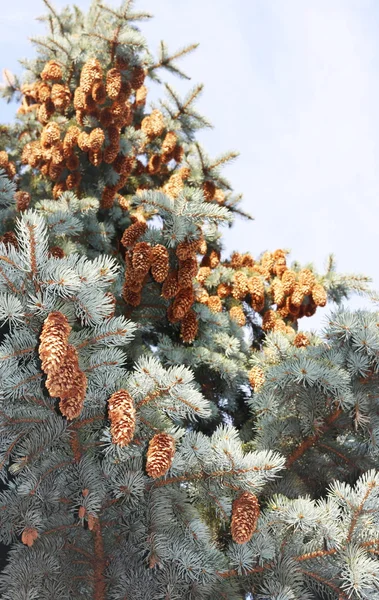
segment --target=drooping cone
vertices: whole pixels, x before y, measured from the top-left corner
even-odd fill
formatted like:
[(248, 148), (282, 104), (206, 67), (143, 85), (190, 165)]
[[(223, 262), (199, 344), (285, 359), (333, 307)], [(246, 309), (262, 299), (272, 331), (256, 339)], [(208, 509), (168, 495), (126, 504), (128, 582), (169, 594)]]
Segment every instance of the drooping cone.
[(232, 513), (231, 530), (233, 541), (239, 544), (243, 544), (249, 541), (257, 527), (257, 523), (260, 513), (260, 508), (258, 500), (256, 496), (249, 492), (244, 492), (233, 502)]
[(147, 454), (146, 471), (149, 476), (155, 479), (164, 475), (170, 469), (175, 452), (175, 440), (171, 435), (164, 433), (159, 433), (152, 438), (149, 444), (149, 448)]
[(146, 222), (140, 221), (136, 221), (138, 222), (133, 223), (125, 230), (121, 239), (121, 244), (126, 247), (133, 246), (139, 237), (143, 235), (147, 231), (147, 226)]
[(261, 367), (256, 365), (248, 372), (249, 381), (254, 390), (257, 392), (260, 390), (263, 385), (265, 381), (265, 377), (264, 372)]
[(187, 314), (191, 307), (194, 301), (194, 294), (192, 288), (184, 288), (180, 289), (175, 298), (173, 305), (173, 316), (180, 320)]
[(108, 401), (108, 415), (111, 422), (111, 434), (113, 443), (123, 447), (128, 445), (133, 438), (136, 424), (136, 412), (133, 400), (131, 396), (127, 390), (121, 389), (113, 394)]
[(71, 328), (65, 315), (58, 311), (50, 313), (45, 320), (40, 338), (39, 354), (42, 364), (42, 368), (45, 373), (49, 375), (57, 371), (63, 362), (67, 353), (68, 343), (68, 338)]
[(196, 313), (192, 310), (190, 310), (183, 319), (181, 323), (181, 335), (180, 333), (182, 339), (184, 343), (189, 343), (193, 342), (196, 337), (198, 330), (198, 321)]
[(28, 527), (26, 528), (25, 528), (22, 534), (21, 539), (22, 543), (30, 547), (34, 544), (34, 542), (38, 537), (38, 531), (34, 528)]
[(177, 257), (181, 260), (185, 260), (196, 255), (199, 245), (199, 240), (197, 239), (192, 241), (183, 241), (179, 243), (176, 249), (176, 253)]
[(283, 290), (286, 295), (290, 295), (293, 292), (296, 281), (296, 275), (293, 271), (288, 269), (283, 273), (281, 281), (283, 286)]
[(166, 247), (160, 244), (158, 244), (152, 248), (151, 255), (151, 263), (152, 261), (151, 273), (155, 281), (161, 283), (167, 278), (169, 270), (169, 256), (168, 251)]
[(310, 343), (309, 339), (306, 334), (302, 332), (298, 332), (295, 337), (293, 343), (297, 348), (305, 347), (309, 345)]
[(233, 276), (233, 280), (232, 294), (234, 298), (241, 300), (246, 296), (249, 291), (249, 281), (245, 274), (241, 272), (236, 272)]
[(60, 402), (59, 406), (63, 416), (70, 420), (79, 416), (82, 410), (86, 393), (87, 385), (87, 379), (84, 373), (80, 370), (78, 362), (78, 355), (74, 346), (68, 344), (66, 354), (64, 359), (57, 370), (49, 373), (46, 382), (46, 386), (51, 396), (60, 397)]
[(320, 307), (324, 307), (326, 305), (327, 301), (327, 294), (325, 288), (320, 284), (315, 284), (312, 290), (312, 298), (316, 306)]
[(246, 318), (244, 313), (242, 307), (237, 305), (232, 307), (229, 312), (230, 317), (241, 327), (245, 325), (246, 323)]
[(132, 265), (134, 270), (136, 274), (143, 277), (150, 269), (151, 261), (151, 246), (146, 242), (140, 242), (135, 245), (133, 250), (132, 259)]
[(303, 291), (305, 295), (309, 295), (311, 292), (316, 282), (314, 273), (308, 269), (304, 269), (300, 271), (298, 280), (300, 285), (303, 287)]
[(58, 80), (62, 78), (62, 69), (60, 65), (60, 64), (55, 61), (52, 60), (47, 62), (43, 69), (41, 73), (41, 78), (44, 80)]

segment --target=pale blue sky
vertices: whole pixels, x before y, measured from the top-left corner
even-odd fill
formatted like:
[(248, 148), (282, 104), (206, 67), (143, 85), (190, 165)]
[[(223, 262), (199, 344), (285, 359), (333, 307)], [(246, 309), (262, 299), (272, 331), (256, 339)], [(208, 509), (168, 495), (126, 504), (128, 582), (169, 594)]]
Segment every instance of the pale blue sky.
[[(173, 81), (177, 89), (184, 92), (192, 83), (205, 82), (205, 90), (197, 106), (213, 123), (215, 129), (202, 132), (199, 138), (212, 155), (231, 149), (240, 151), (241, 157), (225, 171), (236, 189), (244, 194), (244, 208), (255, 216), (255, 222), (237, 221), (233, 229), (225, 233), (226, 250), (236, 249), (258, 255), (263, 249), (292, 248), (291, 258), (304, 262), (311, 261), (321, 270), (328, 253), (334, 252), (340, 272), (363, 272), (374, 279), (374, 287), (379, 289), (378, 244), (376, 239), (379, 211), (379, 78), (379, 44), (377, 35), (379, 24), (379, 4), (375, 0), (209, 0), (137, 0), (136, 7), (154, 13), (155, 18), (140, 27), (154, 48), (163, 37), (172, 50), (191, 42), (201, 42), (198, 51), (181, 63), (192, 78), (192, 82)], [(44, 12), (42, 0), (14, 0), (0, 16), (0, 67), (18, 71), (17, 58), (31, 56), (32, 50), (26, 37), (43, 33), (43, 26), (34, 18)], [(323, 321), (321, 310), (314, 318), (301, 320), (302, 329), (319, 328)], [(1, 121), (11, 120), (14, 108), (1, 105)], [(79, 0), (75, 3), (83, 9), (89, 5), (89, 0)], [(368, 305), (358, 299), (350, 303), (354, 307)], [(55, 0), (56, 7), (66, 5), (67, 1)]]

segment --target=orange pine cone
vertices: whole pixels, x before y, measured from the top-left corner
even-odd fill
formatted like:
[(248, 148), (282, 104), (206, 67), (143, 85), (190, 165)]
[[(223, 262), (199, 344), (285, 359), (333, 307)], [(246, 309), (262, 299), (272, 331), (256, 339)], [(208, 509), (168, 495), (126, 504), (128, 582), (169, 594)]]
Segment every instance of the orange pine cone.
[(285, 304), (286, 298), (284, 291), (284, 287), (282, 283), (279, 279), (275, 279), (272, 285), (273, 298), (274, 304), (276, 304), (278, 308), (282, 307)]
[(161, 166), (162, 163), (161, 156), (157, 154), (153, 154), (150, 158), (148, 162), (147, 169), (149, 174), (153, 175), (159, 173)]
[(102, 81), (97, 81), (99, 82), (95, 82), (92, 88), (91, 94), (93, 99), (96, 104), (102, 104), (105, 102), (106, 98), (106, 89)]
[(296, 280), (296, 275), (293, 271), (288, 269), (283, 273), (281, 281), (283, 286), (283, 290), (286, 295), (290, 295), (293, 291), (295, 286)]
[(243, 258), (241, 254), (237, 252), (233, 252), (233, 253), (231, 256), (230, 263), (232, 267), (232, 268), (237, 269), (242, 267), (242, 262)]
[(38, 532), (36, 528), (26, 527), (23, 532), (21, 538), (22, 543), (30, 547), (34, 544), (34, 542), (38, 537)]
[(140, 66), (138, 66), (133, 69), (132, 74), (130, 81), (131, 87), (135, 90), (136, 90), (140, 89), (144, 82), (146, 75), (144, 68)]
[(154, 109), (151, 114), (146, 117), (142, 120), (141, 127), (142, 132), (145, 133), (148, 138), (152, 139), (159, 136), (163, 133), (165, 126), (163, 114), (157, 109)]
[(56, 110), (60, 111), (64, 111), (69, 105), (71, 100), (71, 93), (69, 87), (65, 84), (54, 84), (51, 89), (51, 93), (50, 97)]
[(51, 92), (52, 88), (46, 83), (42, 82), (38, 85), (37, 90), (38, 102), (42, 103), (48, 100), (51, 96)]
[(313, 272), (308, 269), (304, 269), (300, 271), (298, 279), (299, 285), (302, 286), (304, 294), (307, 295), (311, 294), (313, 288), (316, 282), (315, 276)]
[(183, 179), (180, 173), (175, 171), (166, 184), (162, 187), (163, 192), (169, 197), (174, 199), (178, 197), (184, 187)]
[(267, 310), (264, 314), (263, 316), (262, 327), (264, 331), (270, 331), (274, 329), (275, 328), (276, 320), (276, 314), (274, 310)]
[(299, 283), (295, 283), (292, 294), (291, 299), (292, 304), (295, 306), (300, 307), (303, 301), (304, 297), (304, 293), (303, 288)]
[(306, 334), (302, 332), (298, 332), (295, 337), (293, 343), (297, 348), (307, 347), (310, 343), (309, 339)]
[(249, 371), (248, 376), (250, 384), (255, 391), (258, 392), (262, 387), (265, 381), (265, 377), (264, 372), (262, 368), (258, 366), (255, 366)]
[(184, 317), (181, 323), (181, 331), (180, 335), (184, 343), (192, 343), (196, 337), (198, 330), (198, 321), (196, 313), (191, 309)]
[(94, 129), (90, 132), (89, 139), (89, 146), (92, 151), (97, 152), (100, 150), (105, 140), (104, 130), (98, 127)]
[(40, 337), (39, 354), (41, 361), (43, 371), (48, 374), (58, 371), (66, 356), (68, 345), (68, 339), (71, 329), (66, 316), (60, 312), (56, 311), (49, 314), (47, 318), (45, 319)]
[(62, 79), (62, 69), (60, 65), (60, 64), (53, 60), (47, 62), (43, 69), (41, 73), (41, 78), (46, 81), (47, 80), (58, 80)]
[(122, 79), (120, 70), (116, 68), (112, 68), (107, 72), (106, 79), (106, 92), (109, 98), (113, 100), (116, 99), (121, 89)]
[(166, 135), (163, 141), (161, 149), (162, 153), (162, 155), (166, 155), (169, 157), (173, 152), (176, 146), (177, 140), (177, 136), (175, 132), (171, 131), (166, 134)]
[(133, 223), (125, 230), (121, 239), (121, 244), (125, 247), (129, 247), (134, 245), (138, 238), (142, 236), (146, 232), (147, 228), (147, 223), (142, 221), (138, 221)]
[(265, 288), (264, 284), (262, 280), (259, 276), (252, 276), (248, 281), (249, 291), (251, 298), (251, 306), (256, 312), (260, 312), (264, 308), (265, 300)]
[(92, 58), (87, 61), (84, 65), (81, 72), (80, 79), (80, 86), (85, 93), (89, 93), (92, 87), (95, 82), (101, 81), (102, 77), (102, 68), (100, 63), (96, 58)]
[(197, 288), (195, 292), (195, 300), (200, 303), (203, 304), (207, 305), (209, 301), (209, 295), (206, 289), (201, 287), (202, 288)]
[(249, 541), (257, 527), (257, 523), (260, 513), (260, 508), (258, 500), (256, 496), (249, 492), (244, 492), (233, 502), (232, 513), (231, 530), (233, 541), (239, 544), (243, 544)]
[(169, 271), (169, 256), (167, 248), (164, 246), (159, 244), (152, 248), (151, 255), (151, 260), (152, 264), (151, 269), (151, 273), (155, 281), (160, 282), (158, 283), (164, 282), (168, 275)]
[(25, 191), (19, 191), (15, 192), (15, 197), (17, 210), (21, 212), (27, 209), (29, 206), (31, 199), (31, 197), (29, 193)]
[[(224, 283), (220, 283), (217, 288), (217, 295), (222, 299), (227, 297), (231, 295), (232, 291), (232, 286), (228, 284)], [(203, 267), (201, 268), (205, 269), (208, 267)]]
[(171, 270), (168, 274), (163, 284), (162, 289), (162, 294), (161, 292), (162, 297), (166, 299), (170, 299), (176, 296), (179, 290), (178, 277), (178, 272), (175, 270)]
[(206, 280), (211, 273), (211, 271), (210, 267), (206, 266), (201, 266), (203, 267), (200, 267), (196, 276), (196, 277), (199, 282), (199, 283), (204, 284)]
[(135, 292), (131, 290), (124, 283), (122, 294), (124, 301), (128, 304), (134, 307), (138, 307), (141, 302), (141, 292)]
[(135, 245), (132, 256), (132, 262), (133, 268), (137, 276), (143, 276), (149, 271), (151, 264), (151, 246), (146, 242), (140, 242)]
[(164, 433), (158, 433), (150, 441), (147, 454), (146, 469), (147, 474), (154, 479), (161, 477), (166, 474), (170, 467), (175, 453), (175, 440), (171, 435)]
[(41, 139), (41, 144), (42, 148), (49, 148), (53, 145), (58, 143), (60, 139), (60, 130), (59, 125), (55, 122), (51, 122), (46, 125), (42, 131), (40, 141)]
[(199, 244), (199, 240), (198, 239), (191, 241), (183, 241), (179, 243), (176, 249), (176, 253), (177, 257), (181, 260), (185, 260), (196, 255), (198, 248)]
[(198, 269), (198, 265), (196, 257), (190, 257), (185, 260), (179, 260), (178, 283), (180, 288), (184, 288), (192, 286), (192, 281), (197, 273)]
[(233, 282), (232, 293), (233, 297), (239, 300), (243, 300), (249, 291), (249, 281), (247, 277), (244, 273), (240, 272), (236, 272), (233, 276)]
[(320, 284), (316, 283), (312, 289), (312, 298), (315, 305), (319, 307), (323, 307), (326, 305), (327, 301), (327, 294), (325, 288)]
[(231, 319), (235, 321), (238, 325), (242, 327), (246, 324), (246, 319), (245, 315), (241, 306), (234, 306), (230, 309), (229, 314), (231, 318)]
[(204, 181), (202, 185), (203, 194), (206, 201), (211, 201), (214, 197), (216, 189), (216, 187), (213, 181)]
[(191, 307), (194, 301), (194, 295), (192, 287), (186, 288), (181, 288), (176, 295), (173, 305), (173, 316), (177, 319), (181, 320), (187, 314)]
[(210, 310), (215, 313), (222, 312), (222, 304), (221, 300), (218, 295), (213, 295), (215, 296), (209, 296), (207, 304)]
[(133, 399), (127, 390), (122, 389), (112, 394), (108, 401), (108, 415), (111, 422), (111, 430), (112, 442), (122, 447), (127, 446), (132, 440), (134, 435), (136, 423), (136, 411), (134, 405)]

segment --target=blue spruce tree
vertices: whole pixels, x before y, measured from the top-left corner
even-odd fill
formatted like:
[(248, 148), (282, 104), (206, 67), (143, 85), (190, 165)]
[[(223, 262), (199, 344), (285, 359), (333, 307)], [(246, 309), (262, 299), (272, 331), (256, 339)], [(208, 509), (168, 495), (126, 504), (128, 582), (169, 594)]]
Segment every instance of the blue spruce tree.
[[(152, 55), (136, 23), (150, 17), (125, 0), (118, 11), (96, 0), (85, 15), (76, 6), (59, 12), (46, 0), (48, 33), (36, 41), (37, 59), (26, 62), (23, 82), (7, 72), (3, 96), (19, 103), (15, 124), (0, 128), (0, 390), (0, 541), (10, 548), (0, 581), (3, 600), (210, 600), (251, 598), (265, 600), (379, 600), (379, 523), (378, 420), (379, 325), (377, 312), (336, 310), (321, 336), (298, 331), (299, 319), (311, 316), (330, 299), (340, 305), (354, 291), (376, 299), (365, 276), (337, 274), (332, 256), (325, 274), (318, 274), (312, 265), (288, 264), (288, 250), (267, 251), (256, 257), (236, 252), (226, 258), (222, 245), (222, 227), (244, 213), (221, 167), (236, 156), (232, 153), (210, 158), (197, 140), (197, 130), (210, 125), (194, 106), (202, 86), (195, 86), (183, 100), (163, 79), (164, 70), (186, 78), (177, 62), (196, 46), (171, 53), (162, 42), (158, 58)], [(147, 104), (148, 82), (160, 83), (165, 96), (156, 107)]]

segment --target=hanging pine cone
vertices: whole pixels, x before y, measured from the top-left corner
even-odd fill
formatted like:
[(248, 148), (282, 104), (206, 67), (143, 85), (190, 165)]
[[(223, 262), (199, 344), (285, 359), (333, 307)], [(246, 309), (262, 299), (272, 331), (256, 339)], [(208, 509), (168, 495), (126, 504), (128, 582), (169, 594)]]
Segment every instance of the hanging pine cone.
[(206, 280), (209, 276), (211, 274), (211, 270), (210, 267), (200, 267), (197, 273), (196, 278), (202, 285), (204, 285)]
[(217, 313), (222, 312), (222, 303), (220, 298), (216, 295), (212, 296), (209, 296), (207, 304), (209, 308), (212, 312)]
[(198, 270), (198, 265), (196, 257), (191, 257), (184, 260), (179, 260), (178, 283), (180, 288), (184, 288), (192, 286), (192, 281), (196, 274)]
[(140, 276), (144, 276), (149, 270), (151, 265), (151, 246), (146, 242), (140, 242), (135, 245), (133, 251), (132, 258), (132, 262), (133, 268), (136, 274)]
[(174, 317), (180, 320), (187, 314), (191, 307), (194, 301), (194, 296), (193, 289), (189, 287), (190, 288), (185, 288), (179, 289), (178, 293), (176, 294), (175, 299), (173, 305), (173, 313)]
[(43, 69), (41, 73), (41, 78), (46, 81), (47, 80), (58, 80), (62, 79), (62, 69), (60, 65), (60, 64), (53, 60), (47, 62)]
[(246, 253), (241, 256), (242, 267), (246, 267), (251, 268), (254, 266), (255, 262), (253, 258), (249, 253)]
[(25, 191), (20, 190), (15, 193), (16, 206), (18, 211), (21, 212), (27, 209), (29, 206), (31, 199), (31, 197), (29, 193)]
[(99, 81), (94, 83), (91, 93), (92, 97), (96, 104), (102, 104), (105, 102), (106, 98), (106, 89), (102, 81)]
[(157, 109), (154, 109), (151, 114), (146, 117), (142, 120), (141, 127), (142, 132), (149, 138), (152, 139), (159, 136), (163, 133), (165, 126), (163, 114)]
[(80, 149), (84, 152), (88, 152), (91, 148), (90, 143), (90, 137), (88, 133), (84, 131), (83, 131), (79, 134), (77, 143)]
[(177, 140), (177, 136), (175, 132), (171, 131), (166, 134), (161, 147), (162, 155), (168, 157), (172, 154), (176, 146)]
[(50, 369), (46, 382), (46, 386), (51, 396), (60, 398), (60, 409), (62, 414), (70, 420), (79, 416), (82, 409), (86, 393), (87, 383), (87, 379), (85, 375), (79, 368), (77, 351), (74, 346), (68, 344), (65, 357), (56, 370), (52, 371)]
[(133, 400), (128, 391), (124, 389), (121, 389), (113, 394), (108, 401), (108, 415), (111, 422), (111, 430), (112, 442), (117, 445), (123, 447), (128, 445), (133, 438), (136, 424), (136, 412)]
[(58, 246), (51, 246), (49, 250), (49, 256), (56, 258), (63, 258), (65, 255), (63, 249)]
[(295, 337), (293, 343), (297, 348), (307, 347), (310, 343), (309, 339), (306, 334), (302, 332), (298, 332)]
[(135, 162), (135, 158), (132, 156), (125, 156), (121, 154), (119, 154), (115, 160), (113, 164), (113, 169), (119, 174), (129, 174), (132, 172)]
[(232, 290), (232, 294), (234, 298), (239, 300), (243, 300), (249, 291), (249, 283), (248, 279), (244, 273), (240, 272), (236, 272), (233, 276), (232, 282), (233, 282)]
[(23, 530), (21, 538), (22, 543), (30, 547), (34, 544), (34, 542), (38, 537), (38, 532), (36, 528), (27, 527)]
[(45, 126), (41, 133), (40, 139), (42, 148), (48, 148), (60, 141), (60, 129), (58, 123), (54, 122), (50, 122), (49, 124)]
[(95, 82), (101, 81), (102, 77), (102, 68), (99, 62), (96, 58), (92, 58), (85, 63), (82, 69), (80, 77), (80, 86), (85, 93), (89, 93), (92, 87)]
[(148, 90), (147, 90), (146, 86), (143, 85), (137, 89), (135, 96), (135, 104), (137, 107), (142, 106), (144, 106), (146, 102), (147, 94)]
[(142, 236), (146, 232), (147, 228), (147, 223), (142, 221), (138, 221), (131, 224), (124, 232), (121, 239), (121, 244), (125, 247), (129, 247), (134, 245), (138, 238)]
[(285, 304), (286, 298), (284, 291), (284, 288), (282, 283), (279, 279), (275, 279), (272, 285), (273, 298), (274, 304), (276, 304), (278, 308), (282, 307)]
[(293, 291), (295, 286), (296, 280), (296, 275), (293, 271), (288, 269), (283, 273), (281, 281), (283, 286), (284, 294), (288, 295), (292, 294)]
[(18, 245), (18, 241), (17, 237), (13, 231), (8, 231), (0, 239), (4, 244), (13, 246), (16, 250), (19, 246)]
[(107, 72), (106, 79), (106, 92), (109, 98), (113, 100), (116, 99), (121, 89), (122, 79), (120, 70), (116, 68), (112, 68)]
[(162, 188), (164, 193), (168, 196), (173, 199), (177, 198), (183, 189), (184, 187), (183, 178), (179, 172), (174, 172), (171, 176), (166, 184)]
[(237, 252), (233, 252), (231, 256), (230, 263), (233, 269), (238, 269), (242, 267), (242, 262), (243, 258), (241, 254)]
[(48, 99), (39, 106), (37, 113), (37, 117), (40, 123), (45, 124), (46, 124), (54, 113), (54, 106), (51, 100), (49, 99)]
[(216, 188), (216, 187), (213, 181), (204, 181), (202, 185), (203, 194), (206, 201), (209, 201), (213, 200), (215, 194)]
[(320, 284), (316, 283), (312, 289), (312, 298), (314, 302), (315, 305), (319, 307), (323, 307), (326, 305), (327, 301), (327, 294), (325, 288)]
[(152, 175), (159, 173), (161, 166), (162, 163), (161, 156), (157, 154), (153, 154), (149, 159), (148, 163), (147, 168), (149, 174)]
[(198, 321), (196, 313), (191, 309), (184, 317), (181, 323), (181, 330), (180, 334), (183, 342), (188, 343), (192, 343), (197, 336), (198, 328)]
[(307, 295), (311, 294), (313, 288), (316, 282), (314, 273), (308, 269), (304, 269), (300, 271), (298, 278), (298, 282), (300, 286), (302, 286), (304, 294)]
[(234, 306), (230, 309), (229, 314), (232, 320), (236, 322), (241, 327), (245, 325), (246, 323), (246, 319), (245, 315), (241, 306)]
[(160, 282), (158, 283), (164, 282), (168, 275), (169, 269), (169, 256), (168, 251), (166, 247), (160, 244), (159, 244), (152, 248), (151, 255), (151, 260), (152, 264), (151, 269), (151, 273), (155, 281)]
[(171, 270), (168, 274), (163, 284), (162, 289), (162, 294), (161, 292), (162, 297), (166, 299), (170, 299), (176, 296), (179, 290), (178, 278), (178, 274), (176, 270)]
[(51, 89), (51, 93), (50, 98), (54, 105), (55, 109), (59, 111), (63, 111), (69, 106), (71, 99), (71, 93), (69, 87), (65, 84), (54, 84)]
[(170, 435), (166, 433), (158, 433), (150, 441), (147, 454), (146, 469), (147, 474), (154, 479), (161, 477), (166, 474), (170, 467), (175, 453), (175, 439)]
[[(217, 288), (217, 295), (222, 299), (230, 296), (232, 292), (232, 286), (228, 284), (224, 283), (220, 283)], [(206, 269), (208, 267), (202, 267), (203, 269), (205, 268)]]
[(206, 289), (201, 287), (202, 288), (197, 288), (195, 292), (195, 298), (197, 302), (202, 303), (200, 304), (208, 305), (209, 299), (209, 295)]
[(295, 283), (292, 294), (291, 299), (292, 305), (300, 307), (304, 299), (304, 292), (302, 287), (299, 283)]
[(243, 544), (249, 541), (257, 527), (257, 523), (260, 513), (260, 508), (258, 500), (256, 496), (249, 492), (244, 492), (233, 502), (232, 513), (231, 530), (233, 541), (239, 544)]
[(250, 384), (254, 390), (254, 391), (259, 392), (263, 385), (265, 381), (265, 377), (264, 372), (262, 368), (258, 366), (255, 366), (249, 371), (248, 376)]
[(130, 82), (131, 86), (134, 90), (138, 90), (143, 85), (146, 75), (144, 68), (141, 66), (136, 66), (133, 70), (131, 75)]
[(271, 273), (272, 273), (275, 265), (275, 259), (272, 253), (270, 252), (265, 252), (262, 257), (261, 261), (261, 265)]
[(43, 371), (47, 374), (56, 372), (62, 364), (67, 353), (69, 335), (72, 328), (69, 324), (66, 316), (60, 312), (56, 311), (49, 314), (44, 322), (40, 338), (39, 352), (39, 356), (41, 360)]
[(37, 90), (38, 100), (41, 104), (42, 103), (48, 100), (51, 96), (51, 92), (52, 88), (46, 83), (42, 82), (38, 85)]
[(276, 314), (274, 310), (267, 310), (264, 314), (263, 316), (262, 327), (264, 331), (270, 331), (274, 329), (275, 328), (276, 318)]
[(185, 260), (196, 255), (198, 248), (199, 244), (199, 240), (198, 239), (191, 241), (183, 241), (179, 243), (176, 249), (176, 253), (177, 257), (181, 260)]
[(262, 280), (259, 276), (253, 276), (248, 280), (249, 292), (251, 296), (251, 306), (255, 311), (259, 312), (263, 309), (265, 300), (265, 289), (264, 284)]
[(138, 307), (141, 302), (141, 292), (134, 292), (131, 290), (124, 284), (123, 288), (122, 293), (123, 298), (126, 303), (134, 307)]
[(105, 140), (105, 138), (104, 131), (100, 128), (99, 127), (92, 130), (89, 136), (89, 146), (92, 151), (97, 152), (100, 150)]
[[(97, 151), (89, 150), (88, 154), (88, 158), (92, 165), (96, 166), (94, 167), (99, 167), (102, 162), (103, 154), (101, 150)], [(113, 201), (113, 197), (112, 195), (112, 199)], [(67, 166), (67, 161), (66, 164)]]

